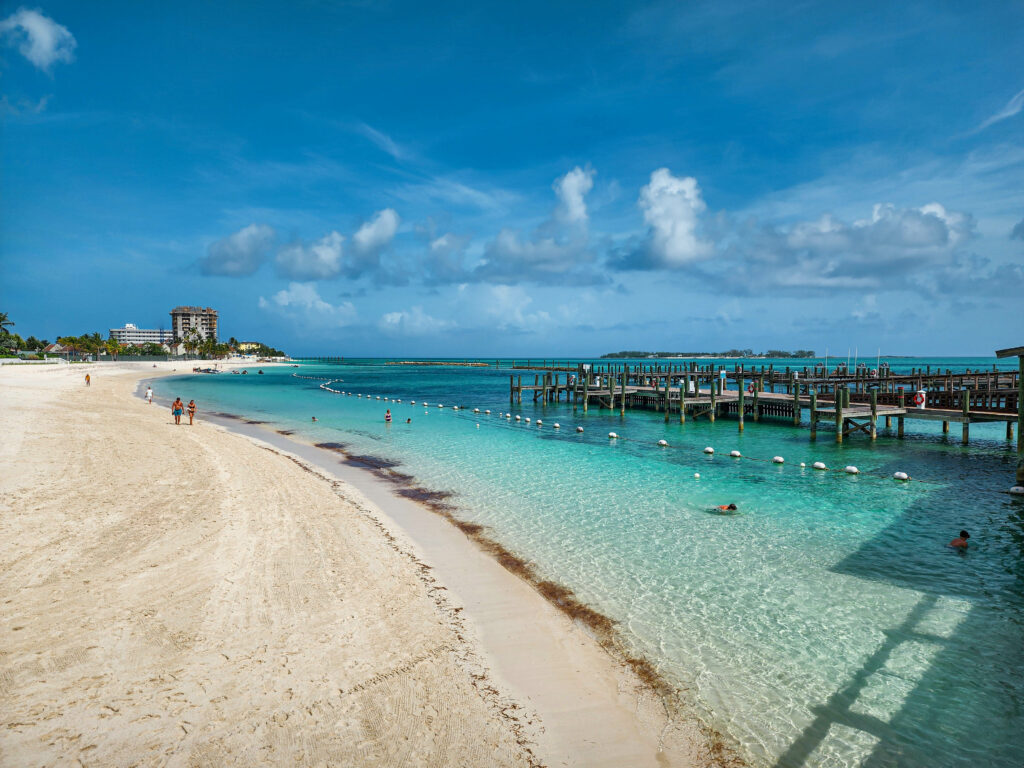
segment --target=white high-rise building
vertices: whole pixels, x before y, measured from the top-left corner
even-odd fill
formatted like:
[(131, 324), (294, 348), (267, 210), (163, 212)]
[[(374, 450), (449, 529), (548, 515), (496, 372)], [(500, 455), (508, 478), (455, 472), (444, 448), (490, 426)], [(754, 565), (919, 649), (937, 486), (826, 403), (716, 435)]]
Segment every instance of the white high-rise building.
[(170, 346), (174, 337), (173, 331), (161, 329), (142, 329), (131, 323), (125, 323), (123, 327), (109, 329), (110, 337), (123, 344), (140, 346), (146, 343), (156, 343)]

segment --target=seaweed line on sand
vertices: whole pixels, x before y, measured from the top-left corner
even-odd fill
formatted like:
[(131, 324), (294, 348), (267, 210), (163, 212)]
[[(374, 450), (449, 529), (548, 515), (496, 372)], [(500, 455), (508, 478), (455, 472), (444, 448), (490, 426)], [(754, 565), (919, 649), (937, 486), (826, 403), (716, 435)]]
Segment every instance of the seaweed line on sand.
[(670, 722), (679, 716), (690, 715), (698, 722), (706, 740), (711, 764), (725, 768), (739, 768), (746, 764), (725, 736), (705, 723), (687, 703), (678, 687), (672, 683), (646, 658), (630, 650), (615, 620), (589, 606), (578, 598), (570, 588), (543, 578), (533, 564), (513, 552), (489, 535), (485, 526), (460, 519), (455, 513), (457, 508), (448, 502), (455, 494), (451, 492), (431, 490), (415, 484), (413, 476), (394, 470), (401, 462), (374, 456), (349, 454), (343, 443), (319, 443), (315, 446), (343, 455), (342, 463), (369, 471), (380, 479), (397, 486), (396, 493), (419, 503), (447, 520), (504, 568), (525, 581), (560, 611), (587, 629), (598, 644), (614, 659), (620, 662), (632, 672), (643, 686), (659, 698)]

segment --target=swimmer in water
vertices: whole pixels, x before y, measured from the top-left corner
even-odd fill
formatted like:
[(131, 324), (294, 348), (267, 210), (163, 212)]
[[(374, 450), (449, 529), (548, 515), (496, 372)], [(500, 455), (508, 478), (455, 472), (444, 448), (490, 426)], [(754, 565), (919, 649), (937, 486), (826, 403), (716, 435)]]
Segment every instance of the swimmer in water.
[(318, 421), (317, 417), (313, 416), (312, 417), (312, 422), (316, 422)]
[(733, 503), (734, 504), (723, 505), (719, 505), (719, 509), (723, 511), (737, 511), (737, 506)]
[(949, 546), (959, 550), (964, 551), (968, 548), (968, 539), (970, 538), (970, 534), (965, 530), (961, 530), (958, 537), (954, 538), (950, 543)]
[(407, 418), (406, 424), (411, 424), (411, 418)]

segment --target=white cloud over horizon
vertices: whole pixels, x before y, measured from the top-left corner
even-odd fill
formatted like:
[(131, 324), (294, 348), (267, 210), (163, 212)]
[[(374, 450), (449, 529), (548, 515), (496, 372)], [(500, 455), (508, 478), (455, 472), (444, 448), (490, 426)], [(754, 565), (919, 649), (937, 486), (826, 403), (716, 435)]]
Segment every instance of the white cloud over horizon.
[(317, 280), (334, 278), (341, 274), (342, 269), (343, 245), (345, 238), (336, 231), (331, 231), (319, 240), (309, 245), (298, 242), (284, 246), (278, 251), (275, 261), (278, 270), (282, 275), (297, 280)]
[(585, 170), (577, 166), (555, 181), (553, 187), (559, 200), (559, 204), (555, 212), (555, 217), (568, 224), (585, 224), (588, 218), (585, 197), (593, 189), (595, 171), (589, 167)]
[(272, 251), (276, 238), (276, 231), (268, 225), (253, 223), (226, 237), (209, 245), (207, 255), (200, 260), (200, 271), (207, 275), (232, 276), (247, 276), (256, 272)]
[(666, 267), (677, 267), (709, 257), (713, 252), (712, 244), (700, 238), (698, 231), (699, 217), (706, 209), (697, 180), (692, 177), (674, 177), (667, 168), (659, 168), (651, 174), (649, 183), (641, 189), (638, 204), (651, 231), (650, 251), (657, 264)]
[(0, 22), (0, 36), (11, 45), (17, 45), (19, 52), (38, 69), (48, 73), (56, 62), (72, 63), (77, 42), (71, 32), (64, 26), (36, 10), (21, 7)]
[(351, 302), (347, 301), (334, 305), (324, 300), (313, 283), (291, 282), (288, 287), (277, 292), (268, 300), (262, 296), (258, 299), (258, 306), (265, 310), (273, 310), (296, 321), (306, 323), (316, 327), (338, 327), (352, 324), (357, 318), (357, 310)]

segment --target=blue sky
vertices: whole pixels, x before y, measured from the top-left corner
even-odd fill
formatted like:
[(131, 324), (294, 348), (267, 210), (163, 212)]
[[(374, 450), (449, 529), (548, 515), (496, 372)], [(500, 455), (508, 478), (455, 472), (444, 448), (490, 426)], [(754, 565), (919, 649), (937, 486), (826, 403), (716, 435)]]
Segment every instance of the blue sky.
[(177, 303), (212, 305), (222, 312), (222, 335), (264, 340), (293, 352), (362, 355), (587, 355), (622, 349), (857, 348), (893, 354), (981, 354), (1024, 342), (1024, 10), (1020, 3), (690, 3), (432, 4), (312, 2), (120, 3), (3, 4), (0, 14), (0, 158), (0, 305), (25, 333), (47, 338), (122, 325), (160, 326)]

